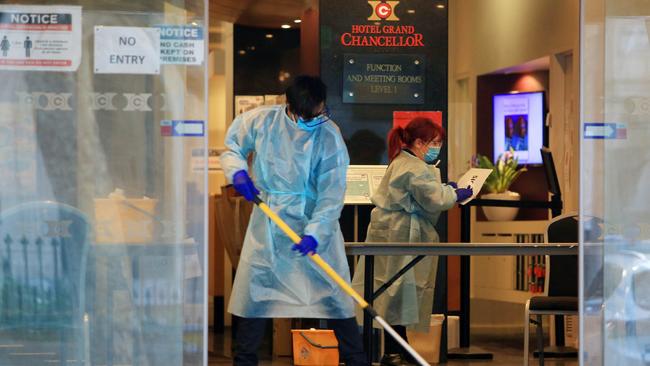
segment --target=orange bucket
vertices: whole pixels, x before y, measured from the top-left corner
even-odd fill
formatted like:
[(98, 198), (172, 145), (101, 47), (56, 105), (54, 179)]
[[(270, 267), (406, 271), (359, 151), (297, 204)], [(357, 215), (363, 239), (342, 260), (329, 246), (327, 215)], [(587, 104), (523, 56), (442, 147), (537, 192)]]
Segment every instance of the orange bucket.
[(339, 361), (338, 342), (332, 330), (323, 330), (311, 329), (309, 330), (292, 330), (294, 365), (326, 365), (339, 366)]

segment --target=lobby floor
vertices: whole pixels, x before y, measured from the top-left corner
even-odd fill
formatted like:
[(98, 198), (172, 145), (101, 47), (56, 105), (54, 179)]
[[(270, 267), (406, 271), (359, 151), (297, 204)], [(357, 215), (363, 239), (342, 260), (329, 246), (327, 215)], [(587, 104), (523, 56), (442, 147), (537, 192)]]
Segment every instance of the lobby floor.
[[(474, 345), (475, 345), (493, 353), (495, 358), (491, 361), (461, 361), (457, 360), (449, 361), (446, 365), (461, 365), (465, 366), (476, 365), (489, 366), (493, 365), (504, 366), (518, 366), (522, 365), (522, 352), (523, 340), (517, 337), (507, 337), (486, 334), (473, 337)], [(209, 354), (209, 366), (223, 366), (232, 364), (231, 358), (223, 355), (229, 353), (224, 351), (224, 344), (229, 350), (229, 335), (225, 334), (211, 334), (210, 340), (211, 344), (211, 351)], [(272, 360), (268, 357), (262, 357), (261, 366), (279, 366), (292, 365), (292, 361), (289, 357), (283, 358), (279, 358)], [(545, 359), (545, 365), (552, 366), (578, 366), (578, 359)], [(531, 354), (530, 365), (534, 366), (538, 364), (537, 360), (533, 359)]]

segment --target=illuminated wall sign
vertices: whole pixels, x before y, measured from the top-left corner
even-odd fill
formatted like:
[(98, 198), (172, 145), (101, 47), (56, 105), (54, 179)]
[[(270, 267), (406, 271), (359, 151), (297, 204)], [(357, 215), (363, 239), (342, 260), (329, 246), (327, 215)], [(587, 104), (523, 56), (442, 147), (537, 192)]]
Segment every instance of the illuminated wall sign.
[(425, 98), (425, 57), (421, 55), (395, 54), (345, 54), (344, 58), (343, 83), (343, 103), (398, 104), (424, 104)]
[(350, 31), (342, 34), (340, 40), (342, 45), (348, 47), (425, 47), (424, 38), (423, 34), (417, 32), (415, 26), (409, 25), (352, 25)]
[(372, 12), (368, 20), (373, 21), (385, 20), (390, 21), (399, 21), (399, 18), (396, 16), (395, 11), (396, 6), (399, 4), (399, 1), (388, 1), (384, 2), (376, 0), (371, 0), (367, 2), (372, 7)]

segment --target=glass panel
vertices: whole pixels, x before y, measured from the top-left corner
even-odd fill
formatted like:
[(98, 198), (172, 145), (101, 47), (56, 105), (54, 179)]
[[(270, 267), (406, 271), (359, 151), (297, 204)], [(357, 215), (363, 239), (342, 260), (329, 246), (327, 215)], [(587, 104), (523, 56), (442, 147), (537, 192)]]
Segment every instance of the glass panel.
[[(42, 1), (47, 7), (19, 9), (8, 5), (1, 12), (52, 14), (71, 12), (72, 27), (13, 30), (5, 26), (12, 15), (0, 16), (0, 79), (4, 85), (0, 90), (0, 204), (0, 365), (74, 364), (95, 365), (205, 365), (206, 307), (206, 144), (206, 62), (200, 60), (206, 53), (207, 26), (205, 22), (206, 1), (87, 1), (77, 1), (78, 11), (53, 4), (66, 2)], [(179, 56), (195, 56), (199, 59), (171, 60), (195, 64), (162, 64), (156, 74), (98, 73), (94, 50), (108, 47), (108, 43), (96, 44), (97, 26), (136, 27), (127, 30), (124, 47), (145, 27), (152, 34), (162, 33), (162, 41), (137, 38), (136, 53), (161, 43), (164, 57), (166, 40), (170, 49), (181, 49)], [(28, 57), (30, 64), (48, 68), (49, 55), (68, 52), (65, 31), (81, 34), (73, 49), (81, 49), (78, 68), (67, 71), (8, 70), (21, 62), (7, 60)], [(175, 26), (186, 26), (195, 33), (172, 34)], [(122, 64), (139, 62), (125, 49)]]
[(650, 156), (648, 148), (650, 129), (647, 124), (650, 113), (650, 3), (629, 0), (585, 0), (583, 4), (582, 35), (582, 118), (581, 171), (581, 210), (584, 218), (596, 217), (592, 221), (583, 220), (583, 235), (581, 248), (583, 275), (581, 279), (582, 303), (581, 332), (582, 345), (581, 364), (596, 365), (610, 364), (647, 365), (650, 361), (650, 308), (648, 301), (650, 266), (650, 229), (650, 208), (646, 182), (650, 177)]

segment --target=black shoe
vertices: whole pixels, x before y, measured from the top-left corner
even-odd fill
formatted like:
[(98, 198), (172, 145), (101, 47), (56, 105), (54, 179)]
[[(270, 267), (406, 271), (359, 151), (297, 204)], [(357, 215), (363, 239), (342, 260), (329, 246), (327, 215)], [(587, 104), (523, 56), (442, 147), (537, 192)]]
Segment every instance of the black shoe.
[(403, 355), (399, 354), (384, 354), (380, 361), (380, 365), (385, 366), (406, 366), (415, 365), (415, 364), (407, 361)]

